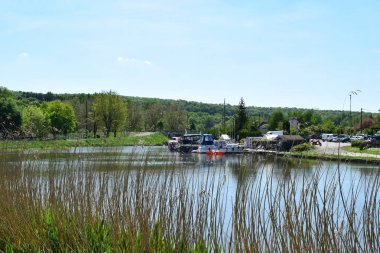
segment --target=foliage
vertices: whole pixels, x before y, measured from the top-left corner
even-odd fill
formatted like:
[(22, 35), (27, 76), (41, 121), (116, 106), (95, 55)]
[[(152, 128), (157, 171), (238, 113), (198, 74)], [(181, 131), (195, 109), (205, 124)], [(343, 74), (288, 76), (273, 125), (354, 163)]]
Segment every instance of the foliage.
[(186, 112), (183, 110), (177, 105), (173, 103), (174, 104), (169, 105), (165, 111), (164, 117), (165, 117), (166, 128), (167, 130), (172, 132), (174, 131), (178, 132), (180, 131), (184, 131), (187, 126), (186, 117)]
[[(222, 133), (230, 133), (234, 132), (233, 117), (238, 114), (238, 106), (229, 104), (214, 104), (180, 100), (176, 100), (152, 98), (130, 97), (125, 96), (121, 98), (131, 104), (132, 108), (127, 107), (128, 114), (118, 126), (118, 131), (122, 126), (129, 131), (168, 131), (171, 129), (185, 129), (195, 131)], [(300, 131), (299, 133), (304, 135), (313, 134), (319, 134), (323, 132), (340, 133), (350, 133), (350, 117), (348, 111), (334, 110), (316, 110), (284, 107), (280, 108), (274, 108), (251, 106), (247, 106), (245, 109), (248, 120), (240, 132), (240, 136), (247, 135), (253, 135), (259, 133), (258, 126), (262, 125), (269, 124), (271, 130), (275, 129), (284, 130), (290, 132), (288, 121), (289, 117), (296, 117), (299, 123)], [(20, 111), (29, 106), (33, 105), (38, 107), (41, 103), (55, 100), (59, 100), (66, 103), (70, 103), (73, 107), (77, 123), (77, 130), (82, 131), (85, 129), (93, 132), (93, 136), (96, 136), (97, 130), (105, 127), (103, 122), (95, 119), (93, 104), (95, 97), (99, 94), (54, 94), (50, 92), (45, 94), (29, 92), (16, 92), (7, 90), (2, 87), (2, 92), (13, 101), (16, 109)], [(183, 111), (184, 124), (180, 123), (174, 127), (174, 121), (169, 121), (167, 112), (173, 105)], [(377, 129), (380, 124), (380, 117), (378, 113), (363, 112), (363, 119), (368, 118), (374, 120), (375, 124), (362, 130), (366, 133), (372, 133)], [(356, 125), (360, 124), (360, 112), (352, 112), (352, 120)], [(272, 121), (281, 109), (283, 118)], [(221, 123), (225, 107), (225, 124)], [(106, 134), (110, 132), (115, 131), (108, 129)], [(237, 124), (235, 128), (241, 128)], [(125, 125), (123, 122), (126, 117)]]
[(41, 109), (36, 106), (32, 105), (25, 108), (22, 113), (22, 127), (24, 135), (28, 137), (36, 137), (41, 139), (42, 138), (46, 137), (49, 132), (50, 126), (49, 127), (49, 122), (47, 118)]
[(352, 141), (351, 142), (351, 146), (353, 147), (357, 147), (361, 150), (365, 149), (367, 142), (364, 140), (354, 140)]
[(308, 143), (304, 143), (297, 145), (293, 146), (290, 150), (290, 152), (301, 152), (313, 150), (315, 148), (312, 144)]
[(129, 131), (142, 131), (143, 121), (142, 111), (140, 107), (136, 102), (132, 101), (128, 101), (127, 106), (127, 112), (126, 129)]
[(237, 133), (241, 134), (240, 133), (240, 132), (246, 125), (248, 121), (248, 117), (244, 100), (245, 99), (241, 98), (238, 105), (237, 112), (235, 116), (235, 125)]
[(9, 137), (14, 137), (19, 135), (20, 128), (22, 123), (21, 113), (16, 104), (16, 102), (11, 93), (11, 92), (6, 89), (0, 87), (0, 137), (5, 139)]
[(148, 106), (145, 112), (145, 129), (148, 131), (153, 131), (162, 130), (163, 123), (164, 109), (162, 105), (158, 103), (153, 103)]
[(330, 120), (325, 120), (320, 127), (320, 131), (326, 133), (333, 133), (337, 132), (336, 125)]
[(108, 92), (103, 92), (95, 95), (94, 103), (92, 109), (93, 117), (96, 123), (104, 127), (105, 134), (108, 138), (110, 132), (114, 132), (114, 136), (118, 130), (123, 124), (125, 120), (126, 116), (126, 106), (121, 96), (119, 96), (116, 92), (110, 91)]
[(354, 126), (354, 130), (356, 130), (356, 131), (364, 129), (369, 128), (374, 125), (375, 125), (375, 121), (372, 119), (368, 117), (364, 117), (361, 122), (359, 122)]
[(269, 119), (268, 125), (268, 129), (271, 130), (283, 130), (284, 114), (282, 110), (281, 109), (277, 109), (277, 110), (273, 112)]
[(78, 95), (78, 96), (70, 98), (68, 100), (64, 100), (73, 107), (77, 124), (77, 130), (89, 130), (90, 122), (89, 113), (91, 106), (92, 108), (93, 99), (90, 98), (90, 95), (86, 95), (82, 96)]
[(58, 134), (62, 134), (66, 135), (67, 133), (71, 132), (75, 129), (76, 125), (76, 121), (73, 109), (71, 105), (62, 102), (58, 100), (55, 100), (50, 102), (45, 103), (42, 105), (42, 109), (48, 120), (50, 125), (50, 130), (52, 134), (56, 137)]

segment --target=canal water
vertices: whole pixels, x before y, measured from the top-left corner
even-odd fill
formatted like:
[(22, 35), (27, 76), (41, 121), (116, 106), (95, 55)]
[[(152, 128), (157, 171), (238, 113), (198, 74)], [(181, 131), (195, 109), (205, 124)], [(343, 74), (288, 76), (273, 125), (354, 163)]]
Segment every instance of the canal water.
[[(331, 208), (335, 227), (346, 222), (348, 206), (360, 215), (373, 190), (379, 188), (380, 167), (378, 165), (343, 163), (318, 160), (297, 159), (278, 157), (274, 155), (234, 154), (220, 156), (201, 154), (184, 154), (168, 151), (166, 147), (139, 147), (91, 148), (75, 148), (63, 150), (31, 151), (9, 153), (1, 159), (1, 167), (20, 171), (14, 178), (36, 177), (28, 180), (27, 184), (34, 188), (43, 187), (39, 192), (45, 200), (50, 192), (69, 181), (75, 193), (86, 195), (86, 191), (93, 190), (94, 210), (99, 206), (99, 198), (102, 202), (101, 207), (113, 204), (111, 198), (115, 193), (120, 194), (118, 206), (123, 205), (123, 201), (139, 194), (146, 196), (143, 207), (149, 206), (162, 205), (162, 196), (166, 196), (165, 202), (168, 206), (185, 196), (186, 201), (197, 208), (189, 210), (189, 215), (194, 215), (194, 220), (199, 218), (198, 210), (202, 210), (202, 205), (206, 206), (206, 215), (216, 215), (214, 221), (219, 219), (221, 234), (229, 235), (237, 212), (237, 207), (245, 209), (239, 211), (247, 214), (249, 220), (256, 219), (260, 222), (269, 220), (271, 214), (266, 210), (277, 210), (280, 220), (282, 212), (292, 204), (291, 208), (302, 211), (317, 211), (309, 216), (309, 220), (319, 220), (316, 216), (322, 213), (318, 208)], [(257, 211), (264, 213), (259, 218), (255, 217)], [(179, 209), (182, 203), (178, 202), (174, 207)], [(85, 183), (92, 179), (91, 188)], [(136, 200), (132, 200), (129, 204), (135, 204)], [(158, 211), (163, 207), (156, 206)], [(48, 187), (54, 183), (56, 187)], [(375, 196), (375, 202), (380, 200)], [(158, 217), (150, 217), (154, 220)]]
[(51, 168), (65, 170), (86, 167), (87, 173), (113, 173), (128, 170), (129, 174), (144, 169), (146, 173), (165, 178), (169, 169), (177, 175), (189, 181), (194, 181), (198, 185), (208, 185), (211, 176), (216, 186), (223, 180), (223, 191), (232, 202), (237, 188), (243, 185), (257, 186), (266, 183), (270, 180), (271, 188), (275, 189), (277, 184), (293, 183), (300, 190), (313, 180), (318, 180), (318, 186), (322, 188), (332, 181), (339, 183), (344, 193), (348, 194), (355, 188), (359, 193), (365, 191), (366, 182), (373, 179), (380, 174), (380, 165), (349, 163), (341, 163), (333, 161), (298, 159), (278, 157), (274, 155), (236, 154), (230, 154), (219, 156), (193, 153), (185, 154), (168, 151), (166, 147), (137, 147), (79, 148), (74, 148), (62, 150), (36, 151), (29, 151), (11, 153), (7, 154), (6, 162), (17, 164), (20, 168), (47, 171)]

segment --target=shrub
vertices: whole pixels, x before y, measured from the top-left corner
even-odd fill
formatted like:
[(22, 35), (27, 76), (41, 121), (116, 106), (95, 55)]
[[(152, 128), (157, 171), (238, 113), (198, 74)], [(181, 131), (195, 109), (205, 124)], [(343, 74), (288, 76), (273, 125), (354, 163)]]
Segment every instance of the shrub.
[(353, 147), (357, 147), (361, 150), (363, 150), (367, 148), (368, 146), (368, 142), (367, 142), (363, 140), (355, 140), (351, 142), (351, 146)]
[(290, 152), (298, 152), (309, 151), (314, 149), (314, 146), (309, 143), (303, 143), (292, 147), (290, 150)]

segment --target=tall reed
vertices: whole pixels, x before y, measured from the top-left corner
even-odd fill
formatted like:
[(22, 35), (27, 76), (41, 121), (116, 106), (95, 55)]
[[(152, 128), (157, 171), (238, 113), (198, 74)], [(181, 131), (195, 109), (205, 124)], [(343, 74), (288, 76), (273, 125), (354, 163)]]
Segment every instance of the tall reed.
[[(210, 166), (199, 176), (199, 165), (179, 163), (174, 156), (169, 161), (152, 166), (152, 158), (159, 161), (159, 154), (137, 152), (127, 157), (122, 154), (111, 155), (104, 151), (99, 154), (76, 154), (63, 157), (54, 153), (47, 155), (24, 153), (8, 153), (4, 150), (0, 159), (0, 250), (10, 252), (214, 252), (380, 252), (379, 174), (375, 172), (369, 177), (357, 178), (355, 182), (348, 183), (345, 172), (337, 170), (333, 173), (325, 173), (318, 169), (308, 176), (293, 177), (290, 171), (283, 179), (275, 178), (272, 172), (262, 173), (258, 170), (259, 163), (273, 158), (248, 157), (249, 162), (239, 162), (234, 168), (238, 179), (236, 188), (230, 187), (223, 166)], [(282, 168), (285, 174), (291, 169), (285, 161)], [(245, 177), (246, 172), (255, 173), (255, 179)]]

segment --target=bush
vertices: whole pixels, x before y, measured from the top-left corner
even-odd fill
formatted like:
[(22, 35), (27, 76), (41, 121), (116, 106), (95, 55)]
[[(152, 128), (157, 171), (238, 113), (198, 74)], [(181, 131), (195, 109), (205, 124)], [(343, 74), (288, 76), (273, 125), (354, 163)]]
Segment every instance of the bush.
[(368, 146), (368, 142), (364, 140), (355, 140), (351, 142), (351, 146), (353, 147), (357, 147), (361, 150), (363, 150), (367, 148)]
[(314, 146), (309, 143), (303, 143), (292, 147), (290, 150), (290, 152), (298, 152), (309, 151), (314, 149)]

